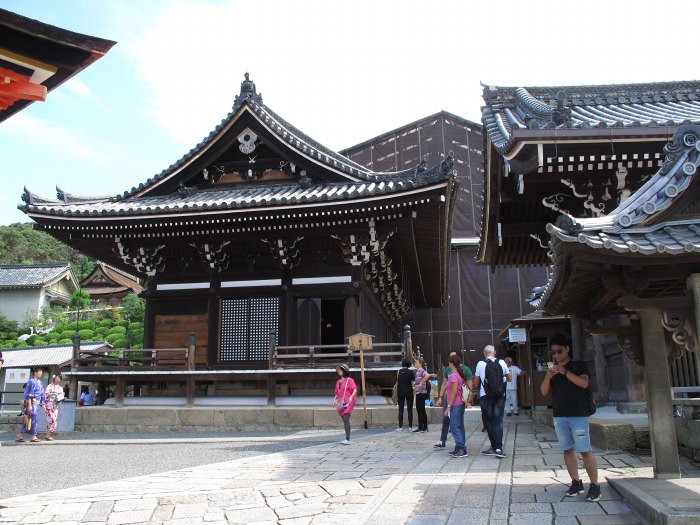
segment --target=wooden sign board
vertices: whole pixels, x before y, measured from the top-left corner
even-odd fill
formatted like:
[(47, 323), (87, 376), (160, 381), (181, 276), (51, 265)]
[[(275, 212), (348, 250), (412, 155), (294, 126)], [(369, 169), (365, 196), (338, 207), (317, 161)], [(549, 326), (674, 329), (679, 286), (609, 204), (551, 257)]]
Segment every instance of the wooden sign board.
[(352, 335), (348, 339), (348, 346), (353, 349), (358, 350), (360, 349), (365, 350), (370, 350), (372, 347), (372, 340), (373, 336), (367, 334), (360, 333)]

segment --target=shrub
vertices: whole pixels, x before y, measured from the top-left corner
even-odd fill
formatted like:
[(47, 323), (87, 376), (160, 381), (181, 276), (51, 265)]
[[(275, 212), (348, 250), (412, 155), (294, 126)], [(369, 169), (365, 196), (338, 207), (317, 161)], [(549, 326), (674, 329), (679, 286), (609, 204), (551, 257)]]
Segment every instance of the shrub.
[(115, 348), (126, 349), (130, 348), (129, 347), (129, 343), (128, 339), (124, 338), (122, 338), (114, 341), (112, 344)]
[(122, 320), (118, 322), (118, 325), (125, 328), (125, 329), (128, 328), (129, 324), (129, 321), (127, 320)]
[(16, 340), (19, 336), (19, 333), (16, 331), (12, 331), (8, 333), (8, 339), (12, 339)]
[(114, 325), (114, 321), (110, 319), (104, 319), (98, 323), (98, 327), (103, 328), (112, 328)]
[(34, 338), (32, 343), (30, 343), (34, 346), (44, 346), (48, 344), (49, 344), (46, 340), (42, 338), (37, 337), (35, 338)]
[(141, 343), (137, 343), (132, 346), (132, 349), (143, 349), (143, 344)]
[(80, 331), (85, 330), (94, 330), (95, 328), (95, 323), (92, 321), (81, 321), (78, 323), (78, 327)]
[(109, 334), (105, 337), (105, 341), (113, 345), (118, 340), (123, 338), (123, 334), (119, 333), (115, 333), (113, 334)]
[(24, 347), (26, 347), (31, 346), (25, 341), (16, 341), (15, 348)]
[(108, 331), (108, 334), (116, 334), (114, 333), (125, 334), (126, 332), (126, 328), (122, 326), (115, 326)]
[(72, 344), (72, 339), (61, 339), (56, 343), (61, 344)]
[(120, 310), (109, 307), (107, 307), (97, 312), (97, 318), (101, 320), (101, 321), (108, 320), (113, 323), (117, 323), (122, 319), (121, 315)]
[(90, 338), (93, 338), (95, 332), (91, 329), (81, 329), (79, 332), (82, 341), (87, 341), (92, 339)]
[(75, 332), (73, 331), (75, 330), (66, 330), (62, 332), (61, 331), (60, 338), (63, 339), (67, 339), (72, 340), (72, 338)]
[(142, 322), (133, 322), (129, 324), (128, 328), (130, 331), (133, 330), (139, 330), (143, 331), (144, 329), (144, 323)]
[(67, 323), (63, 322), (59, 323), (55, 326), (54, 327), (52, 331), (62, 332), (69, 329), (69, 325)]

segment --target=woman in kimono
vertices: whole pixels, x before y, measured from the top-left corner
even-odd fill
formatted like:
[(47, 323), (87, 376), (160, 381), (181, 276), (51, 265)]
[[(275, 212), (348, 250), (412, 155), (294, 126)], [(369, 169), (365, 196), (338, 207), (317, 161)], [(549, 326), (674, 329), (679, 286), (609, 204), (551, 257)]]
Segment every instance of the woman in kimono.
[(51, 436), (56, 433), (58, 416), (59, 404), (64, 398), (64, 392), (60, 382), (62, 378), (60, 374), (53, 375), (53, 382), (47, 386), (45, 393), (46, 402), (44, 406), (47, 420), (46, 435), (46, 441), (52, 441), (55, 439)]
[(24, 414), (26, 415), (25, 422), (22, 429), (15, 440), (18, 442), (25, 442), (24, 435), (30, 433), (32, 437), (30, 442), (37, 442), (41, 441), (37, 437), (37, 419), (39, 408), (44, 402), (44, 389), (41, 380), (43, 372), (39, 367), (32, 369), (32, 378), (27, 382), (23, 396), (24, 404)]
[(340, 377), (337, 381), (335, 387), (333, 405), (336, 409), (344, 424), (345, 434), (346, 438), (341, 443), (345, 445), (350, 445), (350, 437), (351, 429), (350, 418), (356, 402), (358, 392), (356, 385), (353, 379), (349, 377), (349, 367), (344, 364), (336, 366), (336, 371)]

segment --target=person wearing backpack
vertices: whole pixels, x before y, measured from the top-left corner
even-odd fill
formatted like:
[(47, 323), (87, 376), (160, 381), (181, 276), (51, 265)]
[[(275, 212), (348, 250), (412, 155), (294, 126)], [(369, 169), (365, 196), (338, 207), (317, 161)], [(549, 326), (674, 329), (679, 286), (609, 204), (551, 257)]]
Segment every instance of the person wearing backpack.
[(481, 452), (486, 456), (495, 456), (499, 458), (505, 457), (503, 450), (503, 423), (506, 389), (506, 382), (512, 380), (505, 361), (497, 359), (495, 348), (491, 345), (486, 345), (483, 350), (484, 360), (479, 362), (476, 368), (475, 387), (480, 388), (480, 407), (490, 442), (490, 448)]
[(593, 502), (598, 501), (601, 496), (596, 458), (592, 450), (590, 441), (589, 418), (593, 411), (589, 405), (589, 377), (587, 367), (583, 361), (572, 360), (570, 354), (570, 344), (568, 338), (562, 334), (555, 334), (550, 340), (550, 348), (553, 360), (540, 387), (543, 397), (552, 392), (554, 427), (572, 484), (564, 495), (568, 497), (574, 497), (584, 492), (584, 487), (578, 473), (577, 453), (582, 455), (584, 467), (589, 477), (590, 485), (586, 499)]

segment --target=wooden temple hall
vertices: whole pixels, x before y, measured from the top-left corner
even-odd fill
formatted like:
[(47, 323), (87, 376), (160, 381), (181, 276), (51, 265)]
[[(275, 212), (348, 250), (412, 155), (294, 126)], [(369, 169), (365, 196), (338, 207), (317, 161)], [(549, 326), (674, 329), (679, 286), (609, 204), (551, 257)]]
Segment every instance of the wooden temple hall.
[(259, 395), (271, 398), (292, 393), (327, 393), (335, 380), (334, 364), (349, 363), (354, 370), (358, 365), (357, 350), (347, 346), (348, 336), (362, 332), (373, 336), (373, 346), (366, 356), (368, 394), (391, 388), (398, 363), (411, 349), (404, 344), (411, 334), (403, 326), (412, 310), (443, 306), (447, 298), (452, 219), (457, 186), (453, 152), (448, 151), (429, 164), (424, 158), (404, 169), (385, 172), (372, 171), (316, 142), (267, 107), (247, 73), (231, 112), (204, 140), (171, 166), (123, 194), (106, 197), (82, 197), (59, 191), (59, 200), (44, 199), (26, 190), (20, 208), (37, 223), (37, 227), (76, 249), (125, 272), (145, 278), (146, 313), (144, 351), (117, 356), (79, 354), (70, 376), (81, 380), (117, 384), (119, 401), (125, 385), (136, 385), (142, 395), (199, 396)]
[[(657, 477), (680, 477), (678, 447), (695, 456), (700, 449), (698, 421), (700, 354), (700, 176), (700, 81), (638, 85), (574, 86), (551, 88), (509, 88), (485, 86), (483, 120), (487, 135), (484, 216), (480, 246), (480, 261), (493, 266), (538, 264), (549, 267), (548, 276), (533, 292), (531, 305), (552, 316), (569, 316), (575, 358), (587, 361), (597, 403), (615, 405), (620, 413), (631, 407), (648, 411), (650, 437)], [(561, 324), (561, 317), (552, 317), (552, 324)]]

